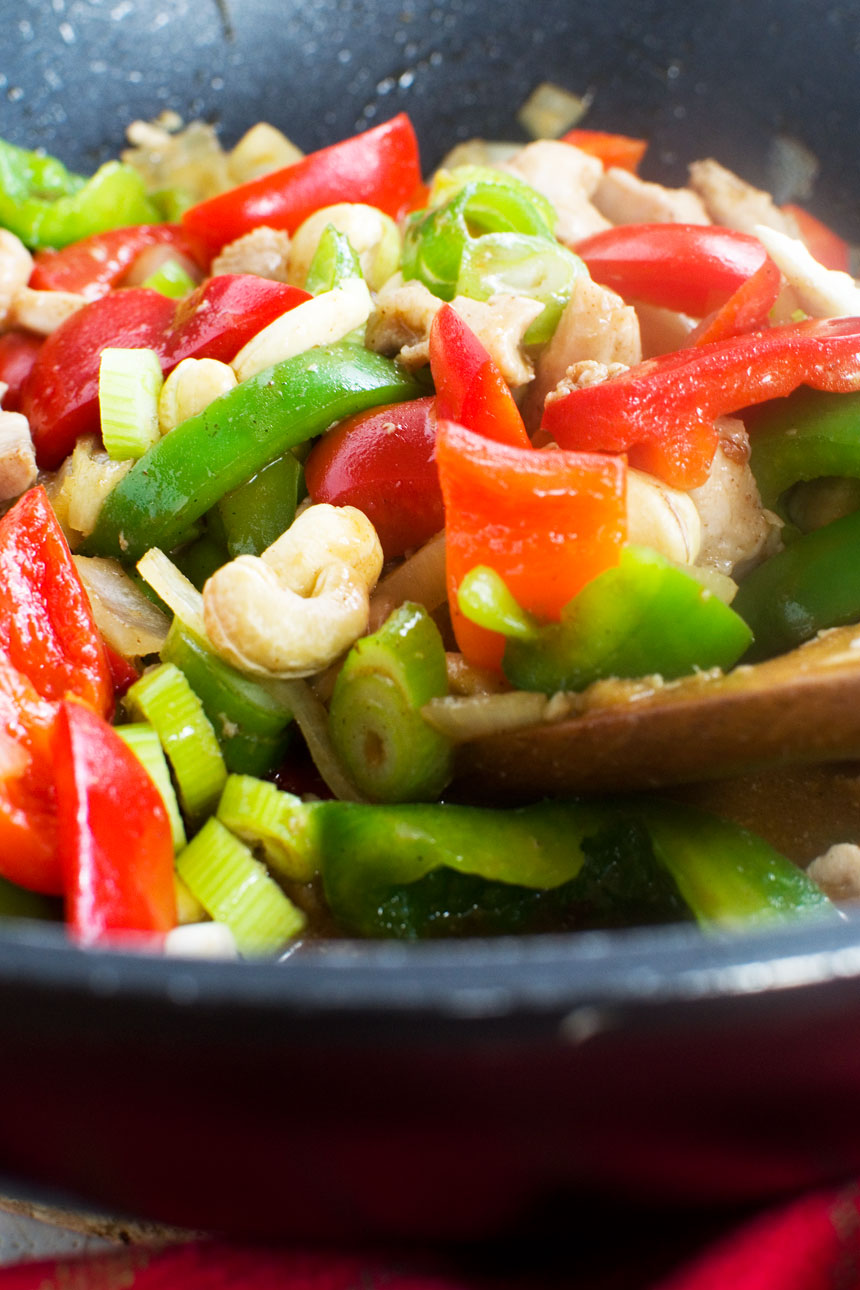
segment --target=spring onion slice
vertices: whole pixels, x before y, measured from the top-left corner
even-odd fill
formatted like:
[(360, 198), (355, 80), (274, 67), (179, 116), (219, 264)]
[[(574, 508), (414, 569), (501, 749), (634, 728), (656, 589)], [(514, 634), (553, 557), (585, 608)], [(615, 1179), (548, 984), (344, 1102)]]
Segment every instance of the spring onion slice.
[(311, 824), (312, 808), (293, 795), (278, 789), (273, 783), (245, 775), (231, 775), (227, 781), (218, 806), (217, 817), (229, 830), (250, 845), (260, 845), (268, 863), (287, 879), (300, 882), (311, 881), (317, 868), (317, 848), (315, 831)]
[(183, 852), (176, 863), (180, 877), (214, 920), (227, 925), (232, 933), (241, 954), (248, 956), (266, 955), (278, 952), (286, 942), (300, 933), (305, 925), (305, 916), (288, 898), (245, 844), (236, 837), (216, 818), (211, 817)]
[(203, 610), (203, 596), (194, 585), (160, 549), (153, 547), (148, 550), (137, 563), (137, 569), (140, 575), (167, 607), (196, 635), (202, 639), (207, 639)]
[(102, 349), (99, 369), (98, 392), (102, 437), (106, 451), (113, 460), (139, 459), (160, 437), (158, 418), (158, 398), (164, 381), (159, 360), (154, 350), (143, 348), (109, 348)]
[(157, 732), (174, 772), (183, 809), (190, 821), (197, 821), (214, 810), (228, 775), (216, 734), (204, 711), (201, 701), (191, 688), (182, 672), (173, 664), (165, 663), (146, 673), (129, 688), (126, 701), (134, 715), (150, 723)]
[(176, 259), (168, 259), (159, 268), (143, 281), (142, 286), (157, 291), (161, 294), (172, 299), (179, 299), (190, 293), (197, 286), (194, 280)]
[(423, 607), (408, 601), (393, 612), (379, 630), (358, 640), (351, 648), (337, 678), (329, 708), (329, 731), (337, 756), (360, 789), (373, 802), (398, 802), (436, 799), (450, 780), (452, 772), (451, 742), (425, 722), (420, 711), (424, 703), (447, 692), (447, 667), (443, 640), (433, 620)]
[(177, 853), (186, 845), (185, 829), (164, 751), (158, 733), (147, 721), (116, 726), (116, 732), (137, 757), (160, 793), (170, 822), (174, 848)]

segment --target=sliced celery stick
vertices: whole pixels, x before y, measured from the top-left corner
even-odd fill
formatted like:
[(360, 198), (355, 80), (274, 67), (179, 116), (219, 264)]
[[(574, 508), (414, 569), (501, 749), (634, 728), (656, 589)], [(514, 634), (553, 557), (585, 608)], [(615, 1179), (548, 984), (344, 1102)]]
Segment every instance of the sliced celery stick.
[(179, 852), (186, 844), (186, 836), (184, 826), (163, 748), (157, 731), (147, 721), (117, 726), (115, 731), (131, 749), (142, 764), (160, 793), (170, 822), (175, 852)]
[(162, 369), (155, 351), (144, 348), (109, 348), (102, 349), (99, 370), (98, 392), (102, 437), (107, 454), (114, 460), (138, 459), (160, 438), (158, 420), (158, 398), (163, 382)]
[(178, 859), (177, 868), (181, 878), (213, 919), (227, 925), (235, 938), (240, 953), (250, 956), (276, 953), (287, 941), (300, 933), (305, 925), (305, 916), (290, 900), (243, 843), (213, 817), (209, 819)]
[(191, 822), (198, 821), (214, 809), (228, 775), (215, 732), (204, 711), (201, 701), (191, 688), (182, 672), (174, 664), (164, 663), (143, 675), (128, 691), (125, 702), (133, 715), (150, 723), (156, 730), (173, 769), (183, 810)]
[(336, 752), (360, 791), (376, 802), (398, 802), (435, 799), (449, 781), (452, 773), (452, 748), (449, 740), (426, 724), (419, 709), (432, 698), (447, 694), (447, 672), (444, 646), (436, 624), (422, 606), (407, 602), (394, 611), (378, 631), (355, 642), (339, 674), (329, 708), (329, 731)]
[(273, 783), (245, 775), (231, 775), (227, 781), (218, 806), (217, 817), (230, 831), (251, 845), (260, 844), (268, 863), (286, 878), (301, 882), (311, 881), (318, 866), (318, 850), (315, 827), (312, 822), (313, 804), (306, 804), (292, 794), (279, 790)]

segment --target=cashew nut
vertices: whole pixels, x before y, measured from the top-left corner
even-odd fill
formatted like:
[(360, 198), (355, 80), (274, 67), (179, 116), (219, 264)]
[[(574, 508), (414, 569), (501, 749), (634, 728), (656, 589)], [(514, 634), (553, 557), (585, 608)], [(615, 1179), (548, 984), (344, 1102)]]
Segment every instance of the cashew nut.
[(345, 202), (323, 208), (310, 215), (297, 229), (290, 246), (289, 269), (289, 281), (298, 286), (304, 286), (313, 257), (325, 228), (330, 224), (336, 229), (346, 235), (359, 260), (366, 281), (371, 290), (377, 291), (396, 270), (400, 260), (401, 240), (397, 226), (391, 218), (376, 208), (365, 204)]
[(258, 557), (241, 555), (217, 571), (204, 586), (203, 601), (206, 630), (217, 652), (233, 665), (248, 672), (290, 678), (312, 675), (327, 666), (367, 630), (370, 591), (380, 574), (384, 557), (374, 527), (363, 513), (354, 508), (321, 504), (309, 507), (278, 540)]
[(238, 382), (232, 368), (227, 364), (212, 358), (188, 358), (181, 361), (165, 380), (160, 393), (158, 405), (158, 417), (161, 434), (166, 433), (184, 421), (202, 412), (216, 398), (232, 389)]

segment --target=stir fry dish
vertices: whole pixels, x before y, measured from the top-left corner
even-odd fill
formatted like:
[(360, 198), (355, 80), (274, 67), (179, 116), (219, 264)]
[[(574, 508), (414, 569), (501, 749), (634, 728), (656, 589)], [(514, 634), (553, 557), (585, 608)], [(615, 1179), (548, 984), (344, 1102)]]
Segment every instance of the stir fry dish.
[(695, 920), (705, 930), (798, 917), (839, 918), (838, 901), (860, 895), (860, 799), (851, 765), (860, 741), (860, 291), (850, 273), (850, 246), (806, 210), (782, 206), (711, 159), (692, 163), (687, 187), (671, 189), (639, 176), (645, 141), (580, 128), (524, 145), (461, 143), (428, 178), (406, 115), (308, 155), (263, 123), (227, 152), (207, 125), (134, 122), (123, 158), (82, 177), (54, 158), (0, 141), (0, 915), (63, 919), (75, 941), (227, 956), (283, 955), (312, 937), (487, 935)]

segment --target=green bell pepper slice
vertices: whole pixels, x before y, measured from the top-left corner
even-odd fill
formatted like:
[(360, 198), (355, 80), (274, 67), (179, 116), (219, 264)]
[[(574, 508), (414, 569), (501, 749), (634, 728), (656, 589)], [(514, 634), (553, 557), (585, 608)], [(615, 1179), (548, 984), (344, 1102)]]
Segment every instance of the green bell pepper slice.
[(629, 545), (622, 550), (618, 565), (597, 576), (564, 607), (560, 623), (541, 624), (518, 609), (498, 576), (488, 569), (473, 569), (459, 586), (459, 608), (474, 621), (509, 636), (502, 663), (505, 675), (517, 688), (553, 694), (559, 690), (578, 690), (607, 677), (632, 678), (655, 674), (671, 680), (700, 669), (730, 668), (752, 643), (752, 632), (743, 618), (688, 573), (648, 548)]
[(283, 760), (292, 739), (291, 714), (252, 678), (242, 674), (221, 658), (185, 624), (174, 617), (161, 654), (162, 660), (178, 667), (201, 702), (218, 740), (227, 770), (232, 773), (261, 776), (270, 772)]
[(860, 514), (860, 510), (798, 538), (782, 551), (754, 569), (743, 581), (732, 605), (750, 626), (756, 640), (745, 661), (757, 661), (791, 649), (814, 636), (820, 630), (860, 621)]
[(335, 918), (348, 929), (363, 935), (414, 937), (465, 932), (534, 930), (562, 926), (602, 925), (693, 918), (705, 929), (787, 920), (809, 914), (837, 917), (834, 907), (805, 873), (759, 838), (744, 829), (688, 807), (658, 801), (621, 799), (598, 801), (550, 801), (503, 811), (453, 804), (382, 806), (337, 802), (316, 803), (312, 808), (324, 892)]
[[(860, 393), (837, 394), (802, 388), (790, 397), (771, 401), (756, 416), (752, 424), (750, 466), (757, 483), (763, 505), (790, 523), (798, 523), (798, 508), (792, 504), (793, 496), (810, 481), (827, 480), (829, 489), (836, 480), (860, 481)], [(860, 502), (859, 484), (847, 491), (849, 509), (856, 509)], [(792, 529), (785, 534), (789, 540), (796, 535)]]
[(161, 222), (160, 212), (147, 196), (142, 176), (131, 167), (116, 161), (105, 163), (89, 178), (70, 172), (58, 159), (23, 149), (0, 139), (0, 225), (9, 229), (31, 248), (59, 248), (93, 234), (117, 227)]
[(85, 544), (87, 553), (109, 555), (133, 563), (154, 545), (169, 551), (179, 544), (192, 525), (224, 496), (295, 446), (323, 432), (339, 420), (377, 405), (417, 398), (424, 392), (394, 361), (346, 342), (311, 349), (268, 368), (215, 399), (203, 412), (178, 425), (148, 450), (106, 498), (93, 532)]

